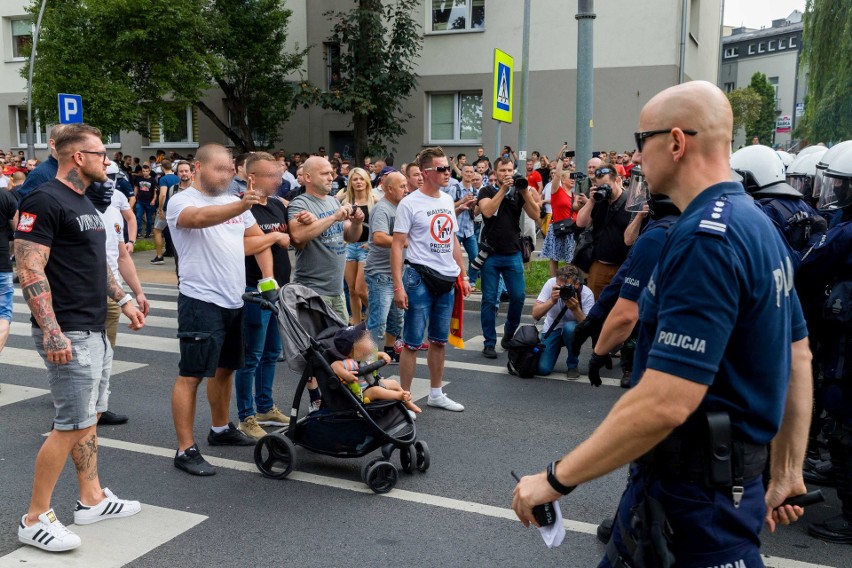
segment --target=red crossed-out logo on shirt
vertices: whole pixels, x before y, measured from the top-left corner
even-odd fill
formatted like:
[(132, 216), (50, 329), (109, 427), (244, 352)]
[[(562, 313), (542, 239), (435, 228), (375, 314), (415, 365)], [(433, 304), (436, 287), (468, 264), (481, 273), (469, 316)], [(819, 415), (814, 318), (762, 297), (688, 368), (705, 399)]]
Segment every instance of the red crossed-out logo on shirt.
[(25, 212), (22, 212), (19, 221), (17, 228), (18, 231), (27, 233), (32, 231), (34, 226), (37, 215)]
[(435, 241), (442, 244), (446, 244), (450, 242), (452, 235), (453, 224), (451, 215), (441, 213), (432, 217), (430, 229), (431, 235)]

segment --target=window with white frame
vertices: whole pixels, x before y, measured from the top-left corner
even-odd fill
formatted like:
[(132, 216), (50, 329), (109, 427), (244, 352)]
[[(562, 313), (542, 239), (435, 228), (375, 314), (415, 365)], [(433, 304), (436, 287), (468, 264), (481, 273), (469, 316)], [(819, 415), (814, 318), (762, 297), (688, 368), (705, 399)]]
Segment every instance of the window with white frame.
[(27, 19), (8, 19), (10, 27), (11, 47), (11, 54), (13, 59), (24, 58), (27, 54), (32, 43), (33, 28), (31, 20)]
[(768, 51), (770, 51), (771, 52), (776, 50), (776, 41), (774, 40), (770, 40), (768, 44)]
[(724, 51), (724, 57), (726, 58), (730, 58), (737, 57), (739, 53), (739, 51), (738, 47), (734, 47), (730, 48), (726, 48)]
[[(16, 122), (18, 147), (27, 147), (27, 107), (16, 107)], [(33, 110), (34, 125), (33, 134), (33, 142), (36, 147), (46, 147), (48, 140), (47, 128), (43, 126), (37, 116), (35, 110)]]
[(150, 145), (188, 146), (197, 145), (193, 110), (192, 106), (185, 107), (172, 107), (163, 111), (164, 114), (170, 114), (167, 120), (151, 120), (149, 125), (150, 133)]
[(750, 44), (748, 48), (748, 54), (750, 55), (755, 53), (755, 46), (754, 44)]
[(789, 47), (792, 48), (797, 47), (797, 38), (794, 36), (789, 38)]
[(764, 53), (766, 50), (766, 43), (764, 42), (760, 42), (758, 46), (758, 53)]
[(485, 0), (430, 0), (431, 24), (428, 31), (435, 32), (453, 32), (458, 31), (481, 30), (485, 29)]
[(120, 134), (117, 130), (116, 132), (107, 133), (105, 137), (105, 146), (110, 147), (120, 147), (121, 143)]
[(774, 92), (774, 98), (777, 103), (778, 99), (778, 93), (779, 81), (779, 77), (775, 76), (773, 77), (769, 77), (768, 80), (771, 85), (772, 85)]
[(786, 47), (786, 39), (783, 38), (778, 41), (778, 49), (781, 50), (785, 49)]
[(326, 91), (336, 91), (340, 89), (341, 85), (341, 71), (340, 66), (341, 48), (339, 43), (327, 42), (323, 44), (324, 50), (324, 57), (326, 65)]
[(724, 83), (724, 90), (727, 94), (735, 90), (735, 83), (733, 82), (728, 82)]
[(428, 95), (429, 109), (429, 126), (428, 137), (430, 143), (480, 144), (482, 136), (482, 91), (476, 92), (435, 93)]

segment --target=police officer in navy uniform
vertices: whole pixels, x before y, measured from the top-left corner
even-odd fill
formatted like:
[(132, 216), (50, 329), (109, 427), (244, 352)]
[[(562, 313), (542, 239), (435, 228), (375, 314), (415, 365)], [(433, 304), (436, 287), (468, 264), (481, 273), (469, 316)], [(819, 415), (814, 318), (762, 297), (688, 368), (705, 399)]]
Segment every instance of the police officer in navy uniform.
[[(765, 520), (770, 529), (797, 520), (803, 509), (782, 503), (786, 498), (806, 493), (801, 471), (810, 419), (811, 377), (807, 332), (792, 280), (792, 262), (782, 240), (739, 183), (730, 181), (729, 145), (732, 134), (732, 111), (724, 94), (709, 82), (695, 81), (669, 88), (652, 98), (641, 111), (634, 162), (641, 164), (651, 192), (669, 196), (683, 215), (668, 231), (658, 265), (639, 300), (640, 326), (635, 363), (636, 385), (617, 402), (610, 414), (583, 444), (539, 474), (522, 478), (514, 491), (513, 509), (524, 524), (535, 523), (532, 507), (558, 499), (581, 484), (631, 462), (631, 478), (620, 503), (612, 537), (600, 566), (659, 566), (702, 567), (727, 564), (761, 566), (759, 533)], [(765, 493), (761, 475), (772, 440), (772, 480)]]
[(842, 505), (841, 514), (819, 523), (810, 524), (808, 531), (810, 535), (829, 542), (852, 544), (852, 146), (831, 160), (822, 177), (819, 192), (821, 211), (838, 216), (839, 222), (811, 249), (804, 256), (796, 281), (809, 327), (813, 332), (811, 338), (818, 369), (823, 373), (817, 398), (830, 416), (825, 429), (831, 461), (831, 477)]

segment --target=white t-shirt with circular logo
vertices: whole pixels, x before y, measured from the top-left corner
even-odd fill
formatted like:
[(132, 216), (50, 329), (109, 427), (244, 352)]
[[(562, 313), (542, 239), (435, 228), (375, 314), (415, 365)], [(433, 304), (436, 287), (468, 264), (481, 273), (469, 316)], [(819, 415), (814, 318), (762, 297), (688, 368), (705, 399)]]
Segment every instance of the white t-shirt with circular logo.
[(441, 191), (438, 197), (431, 197), (418, 190), (403, 198), (397, 208), (397, 214), (394, 226), (394, 233), (408, 233), (408, 247), (405, 255), (409, 262), (427, 266), (448, 277), (457, 277), (460, 270), (453, 257), (454, 237), (458, 230), (458, 224), (455, 213), (453, 199), (447, 194)]

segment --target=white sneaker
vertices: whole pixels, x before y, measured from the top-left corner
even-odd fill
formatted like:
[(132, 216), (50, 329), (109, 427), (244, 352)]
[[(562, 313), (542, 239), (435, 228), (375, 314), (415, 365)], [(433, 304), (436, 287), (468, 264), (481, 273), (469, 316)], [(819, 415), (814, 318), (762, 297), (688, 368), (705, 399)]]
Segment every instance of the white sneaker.
[(127, 517), (134, 515), (140, 512), (141, 506), (138, 501), (131, 501), (119, 499), (108, 488), (102, 489), (107, 497), (95, 506), (84, 506), (78, 499), (74, 512), (74, 521), (76, 525), (85, 525), (90, 524), (104, 520)]
[(449, 398), (447, 395), (443, 394), (439, 397), (433, 398), (430, 393), (427, 400), (427, 406), (436, 407), (455, 412), (459, 412), (464, 411), (465, 407)]
[(60, 552), (78, 548), (81, 544), (80, 537), (66, 528), (62, 523), (57, 520), (54, 510), (50, 509), (38, 516), (39, 522), (32, 526), (26, 526), (25, 522), (26, 514), (20, 519), (18, 531), (18, 538), (21, 543), (33, 546), (51, 552)]

